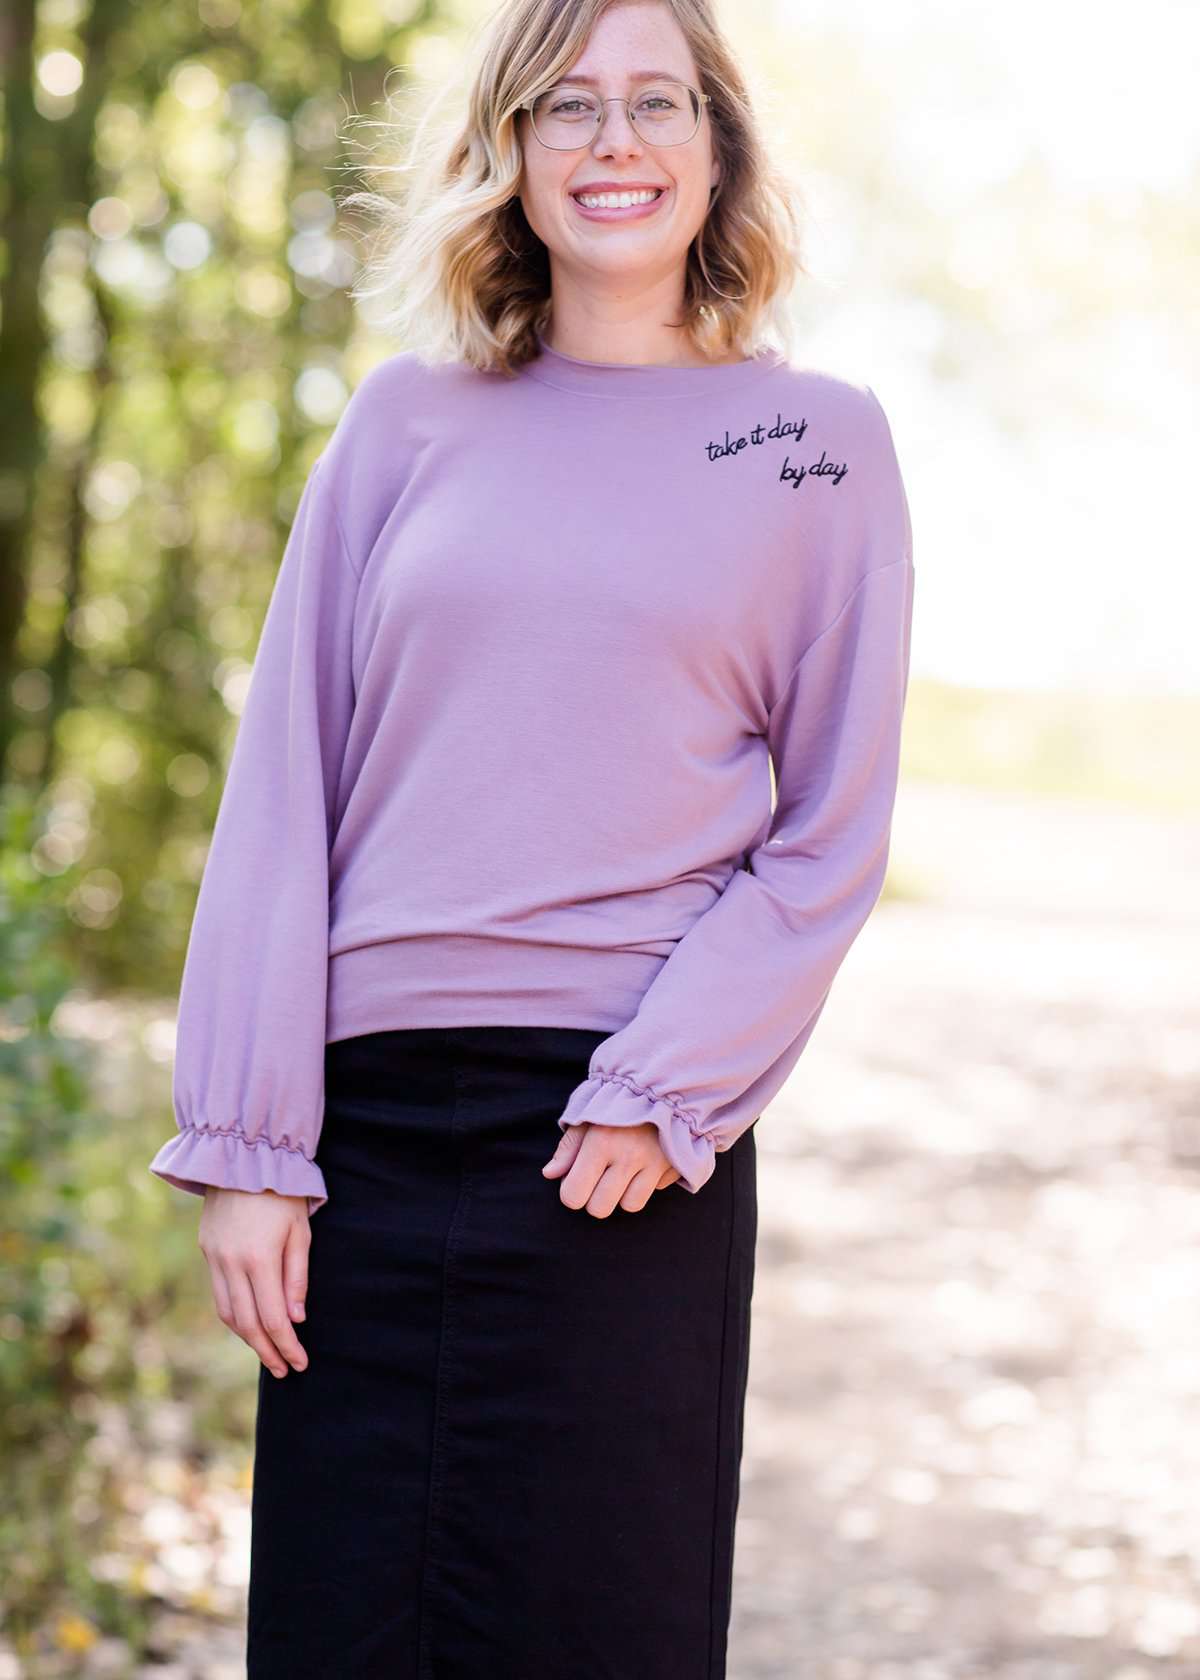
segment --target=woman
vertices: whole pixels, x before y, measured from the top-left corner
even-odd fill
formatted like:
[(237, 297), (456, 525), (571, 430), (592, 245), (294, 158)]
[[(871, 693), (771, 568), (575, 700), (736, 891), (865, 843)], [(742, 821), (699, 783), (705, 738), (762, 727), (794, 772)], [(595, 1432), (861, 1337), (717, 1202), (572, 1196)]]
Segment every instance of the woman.
[(883, 886), (907, 678), (913, 578), (909, 515), (887, 420), (871, 389), (799, 366), (758, 341), (798, 270), (786, 204), (765, 164), (739, 73), (705, 0), (514, 0), (491, 19), (465, 130), (416, 193), (375, 273), (411, 343), (363, 379), (306, 483), (271, 600), (199, 896), (181, 989), (173, 1136), (151, 1170), (205, 1199), (200, 1233), (220, 1318), (260, 1354), (248, 1642), (249, 1674), (472, 1680), (718, 1680), (725, 1672), (756, 1230), (754, 1123), (801, 1056), (841, 962)]

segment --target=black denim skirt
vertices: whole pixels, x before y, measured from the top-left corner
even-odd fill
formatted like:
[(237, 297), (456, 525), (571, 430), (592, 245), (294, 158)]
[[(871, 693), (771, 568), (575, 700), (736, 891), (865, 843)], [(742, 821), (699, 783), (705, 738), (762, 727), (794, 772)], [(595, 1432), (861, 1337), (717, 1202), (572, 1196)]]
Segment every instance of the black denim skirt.
[(253, 1481), (247, 1656), (251, 1680), (724, 1680), (758, 1223), (754, 1127), (716, 1159), (714, 1175), (695, 1196), (676, 1183), (654, 1193), (644, 1209), (599, 1218), (561, 1203), (560, 1182), (541, 1175), (561, 1136), (556, 1121), (605, 1032), (568, 1027), (480, 1027), (397, 1029), (326, 1046), (326, 1111), (317, 1155), (331, 1198), (312, 1218), (307, 1317), (296, 1329), (310, 1364), (279, 1379), (260, 1367)]

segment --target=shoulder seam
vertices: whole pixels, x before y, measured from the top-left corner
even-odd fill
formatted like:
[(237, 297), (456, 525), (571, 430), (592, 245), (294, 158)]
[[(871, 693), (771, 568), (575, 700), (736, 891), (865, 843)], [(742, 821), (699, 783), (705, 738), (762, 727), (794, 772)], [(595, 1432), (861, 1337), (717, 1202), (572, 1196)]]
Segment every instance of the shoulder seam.
[(355, 566), (351, 557), (335, 495), (323, 472), (324, 454), (317, 458), (313, 468), (313, 475), (327, 498), (332, 514), (344, 560), (356, 583), (361, 583), (361, 572)]
[(901, 566), (912, 566), (908, 554), (903, 554), (881, 567), (872, 568), (861, 577), (833, 618), (811, 641), (797, 660), (769, 711), (768, 716), (772, 716), (783, 700), (799, 673), (808, 656), (819, 643), (834, 630), (855, 598), (870, 579)]

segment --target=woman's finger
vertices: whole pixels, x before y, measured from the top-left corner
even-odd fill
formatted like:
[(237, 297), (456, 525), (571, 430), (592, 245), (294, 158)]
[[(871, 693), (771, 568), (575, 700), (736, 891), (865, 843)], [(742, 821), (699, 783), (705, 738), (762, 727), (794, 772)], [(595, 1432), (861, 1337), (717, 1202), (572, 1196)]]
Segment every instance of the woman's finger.
[(307, 1354), (297, 1335), (286, 1304), (283, 1283), (283, 1255), (256, 1257), (247, 1265), (247, 1272), (254, 1294), (258, 1320), (277, 1350), (295, 1370), (306, 1369), (308, 1362)]
[(655, 1168), (650, 1166), (635, 1173), (629, 1182), (627, 1189), (620, 1199), (620, 1205), (625, 1211), (635, 1212), (643, 1210), (657, 1189)]
[(586, 1123), (579, 1123), (567, 1127), (562, 1133), (554, 1153), (542, 1168), (543, 1176), (552, 1179), (559, 1178), (569, 1171), (577, 1156), (588, 1128)]
[(211, 1286), (218, 1317), (231, 1330), (235, 1329), (230, 1292), (224, 1270), (220, 1263), (214, 1259), (208, 1259)]
[(622, 1201), (633, 1177), (641, 1175), (632, 1173), (630, 1166), (617, 1161), (611, 1161), (599, 1175), (586, 1199), (586, 1211), (594, 1217), (602, 1218), (609, 1217)]
[(283, 1253), (283, 1291), (288, 1313), (294, 1321), (304, 1320), (308, 1285), (308, 1267), (311, 1232), (308, 1219), (297, 1219), (290, 1225)]
[(233, 1312), (236, 1332), (258, 1355), (263, 1364), (278, 1377), (283, 1377), (287, 1370), (287, 1365), (259, 1320), (257, 1305), (251, 1281), (243, 1263), (234, 1263), (226, 1266), (226, 1272)]

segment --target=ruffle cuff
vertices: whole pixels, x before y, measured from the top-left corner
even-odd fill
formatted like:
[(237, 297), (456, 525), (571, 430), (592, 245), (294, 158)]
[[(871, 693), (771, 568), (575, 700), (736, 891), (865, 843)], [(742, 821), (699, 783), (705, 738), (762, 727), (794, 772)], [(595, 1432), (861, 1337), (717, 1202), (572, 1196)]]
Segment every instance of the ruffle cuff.
[(696, 1131), (685, 1112), (664, 1098), (618, 1075), (596, 1074), (581, 1082), (572, 1093), (558, 1121), (560, 1130), (584, 1122), (614, 1126), (634, 1126), (650, 1122), (657, 1126), (664, 1155), (681, 1176), (677, 1184), (696, 1194), (713, 1173), (715, 1162), (715, 1145), (709, 1137)]
[(180, 1189), (203, 1196), (209, 1186), (258, 1192), (270, 1190), (282, 1195), (306, 1196), (309, 1217), (328, 1200), (323, 1174), (314, 1162), (297, 1149), (276, 1145), (264, 1138), (251, 1139), (238, 1132), (185, 1127), (163, 1145), (150, 1164), (149, 1171)]

